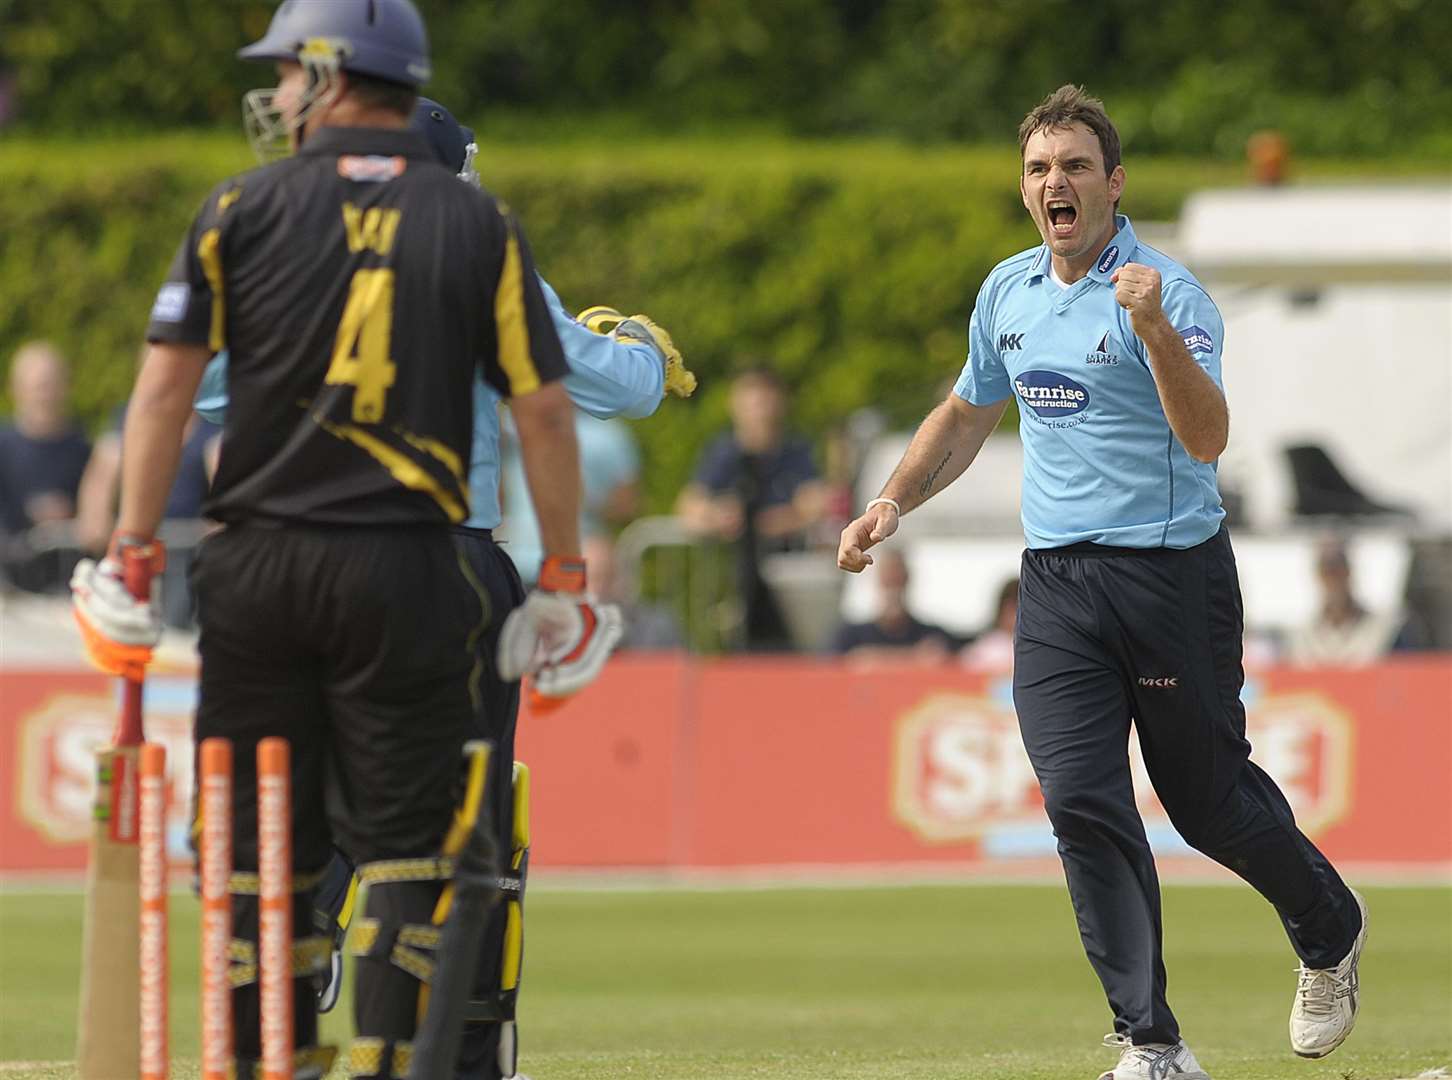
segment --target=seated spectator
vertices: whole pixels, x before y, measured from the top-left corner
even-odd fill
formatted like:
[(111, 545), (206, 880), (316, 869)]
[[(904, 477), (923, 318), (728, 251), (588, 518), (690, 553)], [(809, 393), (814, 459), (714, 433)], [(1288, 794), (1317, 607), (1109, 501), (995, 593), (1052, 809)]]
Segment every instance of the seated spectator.
[(686, 641), (677, 615), (664, 605), (628, 596), (620, 577), (612, 543), (604, 535), (596, 535), (582, 541), (590, 586), (600, 599), (620, 605), (624, 622), (624, 633), (618, 648), (622, 650), (646, 651), (682, 648)]
[(978, 671), (1009, 672), (1013, 667), (1013, 644), (1019, 593), (1019, 580), (1016, 576), (1006, 581), (1001, 587), (998, 595), (994, 619), (989, 627), (960, 651), (959, 660), (964, 667)]
[(743, 606), (743, 647), (758, 650), (787, 649), (791, 643), (785, 620), (762, 575), (761, 561), (764, 555), (805, 548), (809, 530), (824, 517), (826, 498), (807, 441), (787, 433), (785, 422), (786, 400), (782, 382), (767, 368), (752, 368), (736, 376), (730, 391), (731, 430), (709, 443), (698, 463), (693, 480), (679, 495), (676, 511), (689, 531), (733, 544), (737, 554), (738, 595)]
[(37, 525), (73, 520), (80, 482), (90, 451), (90, 443), (69, 416), (69, 367), (59, 351), (49, 343), (36, 341), (22, 345), (13, 358), (9, 384), (14, 408), (14, 422), (0, 427), (0, 538), (3, 542), (5, 572), (16, 586), (41, 592), (64, 584), (70, 568), (52, 555), (34, 553), (24, 535)]
[(865, 623), (844, 623), (837, 631), (832, 645), (833, 652), (857, 660), (912, 658), (922, 662), (937, 663), (947, 658), (954, 643), (951, 635), (940, 627), (918, 621), (907, 608), (907, 593), (910, 577), (906, 560), (898, 550), (878, 548), (875, 554), (874, 572), (878, 600), (877, 613), (872, 621)]
[(1356, 600), (1352, 587), (1350, 562), (1346, 548), (1340, 541), (1331, 540), (1324, 543), (1318, 553), (1316, 569), (1321, 591), (1320, 611), (1311, 623), (1292, 632), (1287, 643), (1287, 657), (1292, 663), (1302, 666), (1356, 666), (1371, 663), (1396, 647), (1405, 621), (1400, 612), (1374, 613), (1368, 611)]
[[(575, 424), (581, 467), (582, 495), (580, 524), (582, 545), (594, 538), (607, 538), (616, 530), (633, 519), (638, 513), (640, 465), (636, 441), (626, 422), (619, 419), (600, 419), (576, 409)], [(511, 420), (506, 415), (502, 445), (501, 479), (503, 520), (497, 536), (505, 551), (509, 554), (526, 585), (533, 585), (543, 557), (543, 546)], [(590, 569), (591, 588), (600, 590)]]

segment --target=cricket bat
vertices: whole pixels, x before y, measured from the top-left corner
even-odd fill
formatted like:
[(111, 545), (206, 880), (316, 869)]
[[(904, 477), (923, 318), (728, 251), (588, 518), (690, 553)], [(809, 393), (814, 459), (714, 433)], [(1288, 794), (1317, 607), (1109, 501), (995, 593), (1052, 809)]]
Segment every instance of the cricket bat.
[(480, 778), (471, 826), (458, 853), (439, 947), (436, 951), (434, 975), (428, 990), (427, 1009), (413, 1041), (413, 1052), (408, 1074), (409, 1080), (449, 1080), (453, 1077), (463, 1033), (465, 1015), (472, 992), (488, 912), (500, 896), (498, 853), (483, 783), (492, 747), (484, 741), (471, 741), (464, 748)]
[[(85, 896), (81, 989), (77, 1030), (77, 1061), (80, 1080), (118, 1080), (138, 1076), (140, 1067), (139, 956), (139, 758), (143, 737), (143, 677), (123, 677), (122, 705), (112, 745), (97, 751), (97, 779)], [(155, 559), (152, 548), (123, 548), (123, 575), (128, 590), (140, 600), (149, 599)]]

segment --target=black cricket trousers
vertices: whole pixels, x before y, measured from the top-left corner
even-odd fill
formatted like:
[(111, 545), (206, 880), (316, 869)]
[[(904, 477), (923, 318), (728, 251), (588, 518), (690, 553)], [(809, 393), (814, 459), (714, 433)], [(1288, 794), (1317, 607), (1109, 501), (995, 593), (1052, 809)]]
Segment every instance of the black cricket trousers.
[[(295, 939), (311, 936), (312, 885), (337, 844), (359, 863), (433, 855), (438, 851), (461, 789), (462, 751), (473, 717), (468, 685), (475, 658), (468, 646), (481, 625), (481, 600), (464, 576), (447, 527), (321, 527), (232, 524), (204, 541), (192, 566), (192, 584), (199, 603), (201, 673), (195, 739), (222, 735), (234, 743), (233, 848), (236, 870), (245, 875), (257, 870), (255, 749), (261, 738), (283, 735), (291, 744)], [(251, 1061), (259, 1055), (256, 983), (234, 991), (237, 1057)], [(317, 1040), (312, 979), (296, 980), (297, 1046), (310, 1047)], [(256, 947), (257, 897), (243, 889), (234, 899), (235, 934), (244, 949)], [(358, 1000), (373, 993), (360, 966)]]
[[(481, 598), (485, 610), (479, 630), (473, 636), (473, 665), (467, 676), (472, 709), (467, 737), (487, 740), (493, 745), (486, 791), (487, 810), (502, 860), (508, 860), (512, 842), (513, 818), (512, 770), (521, 683), (501, 681), (496, 668), (497, 643), (506, 616), (522, 603), (526, 594), (516, 567), (488, 530), (459, 526), (452, 528), (452, 541), (463, 576), (458, 583), (462, 593)], [(499, 1080), (502, 1074), (499, 1064), (500, 1012), (511, 1011), (513, 1002), (500, 993), (507, 907), (502, 901), (490, 909), (456, 1069), (456, 1080)], [(332, 860), (317, 899), (318, 925), (332, 928), (345, 902), (357, 858), (340, 845)]]
[(1226, 530), (1190, 549), (1124, 549), (1087, 543), (1023, 553), (1015, 648), (1014, 699), (1025, 746), (1037, 776), (1057, 842), (1084, 947), (1109, 999), (1116, 1030), (1139, 1044), (1178, 1041), (1179, 1026), (1166, 1000), (1159, 888), (1155, 865), (1134, 800), (1127, 748), (1132, 720), (1155, 791), (1184, 841), (1238, 874), (1275, 906), (1296, 953), (1308, 967), (1331, 967), (1348, 953), (1361, 924), (1355, 899), (1329, 862), (1296, 827), (1291, 809), (1273, 780), (1251, 760), (1241, 699), (1243, 620), (1239, 585), (1229, 536)]

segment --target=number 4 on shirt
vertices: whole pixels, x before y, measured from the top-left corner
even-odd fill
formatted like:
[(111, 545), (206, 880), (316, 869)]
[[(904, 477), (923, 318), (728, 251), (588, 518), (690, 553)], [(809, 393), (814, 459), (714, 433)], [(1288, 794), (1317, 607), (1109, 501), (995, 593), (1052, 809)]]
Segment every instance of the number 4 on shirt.
[(350, 385), (356, 388), (351, 416), (356, 423), (376, 423), (382, 420), (387, 390), (394, 384), (397, 368), (389, 357), (394, 293), (394, 271), (390, 269), (364, 269), (354, 273), (325, 382), (331, 385)]

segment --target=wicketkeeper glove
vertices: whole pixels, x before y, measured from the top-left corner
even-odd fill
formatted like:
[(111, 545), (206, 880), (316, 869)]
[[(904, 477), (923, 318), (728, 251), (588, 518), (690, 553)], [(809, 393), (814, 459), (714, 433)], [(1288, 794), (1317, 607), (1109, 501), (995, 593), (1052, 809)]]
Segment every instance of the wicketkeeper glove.
[(84, 559), (77, 564), (70, 581), (74, 612), (89, 659), (104, 672), (140, 680), (163, 631), (160, 613), (149, 598), (151, 578), (164, 567), (164, 549), (160, 542), (133, 537), (116, 536), (104, 558), (99, 561)]
[(500, 678), (509, 683), (530, 674), (534, 690), (547, 697), (563, 698), (587, 686), (599, 673), (623, 634), (623, 617), (617, 605), (601, 603), (586, 593), (585, 562), (551, 557), (543, 563), (537, 588), (506, 618), (499, 640), (496, 661)]
[(669, 333), (643, 313), (626, 317), (617, 310), (606, 306), (595, 306), (581, 312), (575, 320), (591, 331), (620, 340), (639, 341), (651, 346), (657, 353), (664, 366), (666, 392), (680, 398), (688, 397), (696, 390), (697, 379), (685, 365), (679, 349), (675, 345)]

